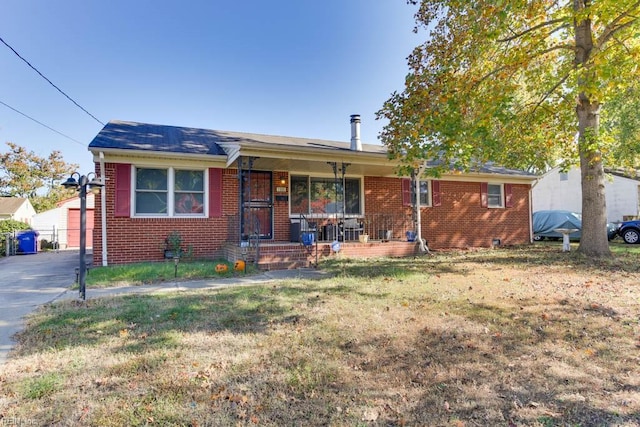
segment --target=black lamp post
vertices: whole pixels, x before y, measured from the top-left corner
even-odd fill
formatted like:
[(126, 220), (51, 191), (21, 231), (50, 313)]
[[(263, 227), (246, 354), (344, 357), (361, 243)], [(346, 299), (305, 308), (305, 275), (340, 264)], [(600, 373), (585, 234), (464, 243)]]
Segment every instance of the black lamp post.
[(97, 190), (105, 184), (93, 174), (95, 173), (90, 173), (86, 175), (81, 175), (76, 171), (61, 185), (68, 189), (74, 189), (79, 192), (80, 202), (80, 248), (79, 271), (78, 281), (79, 285), (79, 295), (82, 300), (86, 300), (86, 211), (86, 200), (87, 190), (92, 191)]

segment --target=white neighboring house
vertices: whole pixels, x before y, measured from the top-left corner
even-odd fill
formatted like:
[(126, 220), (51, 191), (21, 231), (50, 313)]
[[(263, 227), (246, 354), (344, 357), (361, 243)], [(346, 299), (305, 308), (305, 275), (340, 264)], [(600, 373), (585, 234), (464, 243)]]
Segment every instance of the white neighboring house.
[(35, 210), (30, 202), (27, 198), (9, 197), (0, 197), (0, 220), (10, 219), (26, 223), (32, 226), (32, 219), (36, 214)]
[[(567, 210), (577, 212), (582, 212), (582, 200), (581, 177), (580, 169), (576, 167), (565, 173), (561, 172), (559, 168), (555, 168), (543, 175), (533, 187), (532, 196), (533, 212), (541, 210)], [(628, 177), (618, 172), (608, 170), (605, 182), (605, 189), (607, 212), (607, 221), (612, 222), (617, 222), (638, 217), (640, 213), (639, 203), (640, 179)]]
[[(60, 249), (68, 249), (79, 248), (80, 232), (80, 198), (77, 196), (58, 202), (56, 208), (37, 214), (33, 218), (32, 228), (39, 232), (38, 240), (46, 240), (50, 242), (57, 242)], [(95, 198), (94, 194), (88, 192), (87, 196), (86, 223), (86, 245), (89, 249), (93, 245), (94, 211), (94, 204)]]

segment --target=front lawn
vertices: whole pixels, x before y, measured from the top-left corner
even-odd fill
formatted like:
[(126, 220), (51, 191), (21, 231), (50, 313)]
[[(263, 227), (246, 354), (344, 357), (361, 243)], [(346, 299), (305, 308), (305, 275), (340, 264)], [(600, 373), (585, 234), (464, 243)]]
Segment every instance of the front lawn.
[(354, 260), (336, 259), (322, 266), (333, 274), (322, 280), (297, 280), (203, 291), (124, 296), (50, 304), (31, 316), (16, 351), (0, 371), (0, 420), (21, 420), (38, 425), (121, 425), (392, 426), (640, 426), (640, 270), (635, 253), (617, 249), (615, 259), (594, 262), (581, 258), (576, 252), (563, 253), (560, 244), (491, 250), (444, 252), (413, 259)]

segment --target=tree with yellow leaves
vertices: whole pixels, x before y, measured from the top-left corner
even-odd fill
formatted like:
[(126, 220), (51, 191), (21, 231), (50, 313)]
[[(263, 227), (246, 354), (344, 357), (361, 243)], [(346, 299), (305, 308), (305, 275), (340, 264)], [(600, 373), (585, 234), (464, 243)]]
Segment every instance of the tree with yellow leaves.
[(377, 114), (388, 121), (380, 136), (392, 156), (402, 160), (410, 167), (432, 159), (439, 159), (442, 166), (428, 171), (435, 176), (451, 169), (470, 170), (478, 163), (491, 160), (507, 166), (542, 171), (561, 162), (565, 167), (580, 164), (582, 179), (582, 236), (579, 251), (590, 257), (610, 256), (606, 233), (605, 162), (612, 162), (622, 145), (612, 134), (617, 130), (613, 122), (600, 125), (600, 113), (606, 111), (608, 103), (621, 105), (621, 95), (632, 87), (640, 76), (638, 65), (640, 49), (640, 0), (538, 0), (520, 1), (498, 0), (473, 1), (457, 0), (409, 0), (411, 4), (420, 5), (416, 13), (417, 31), (422, 28), (428, 32), (427, 42), (415, 48), (408, 60), (410, 70), (402, 93), (394, 93)]

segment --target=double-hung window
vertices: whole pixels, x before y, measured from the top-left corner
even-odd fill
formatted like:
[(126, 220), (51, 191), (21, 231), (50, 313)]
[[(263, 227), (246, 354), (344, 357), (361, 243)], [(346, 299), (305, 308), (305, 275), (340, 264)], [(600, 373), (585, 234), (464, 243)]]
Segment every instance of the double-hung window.
[(510, 208), (514, 206), (514, 203), (518, 203), (518, 201), (514, 200), (514, 184), (508, 183), (490, 183), (484, 182), (480, 184), (481, 194), (480, 193), (481, 206), (485, 208)]
[[(417, 201), (421, 207), (437, 207), (441, 206), (440, 180), (419, 180), (419, 193)], [(412, 179), (406, 178), (401, 179), (402, 196), (403, 206), (413, 206), (416, 201), (414, 182)]]
[(487, 197), (488, 207), (493, 208), (500, 208), (504, 207), (503, 196), (503, 184), (496, 184), (488, 183), (487, 190)]
[(419, 202), (420, 206), (431, 206), (431, 200), (429, 188), (430, 186), (430, 181), (422, 180), (420, 180), (419, 185)]
[(205, 190), (206, 184), (205, 179), (206, 175), (204, 170), (193, 170), (169, 168), (148, 168), (136, 167), (135, 172), (135, 188), (134, 209), (135, 215), (146, 216), (205, 216)]

